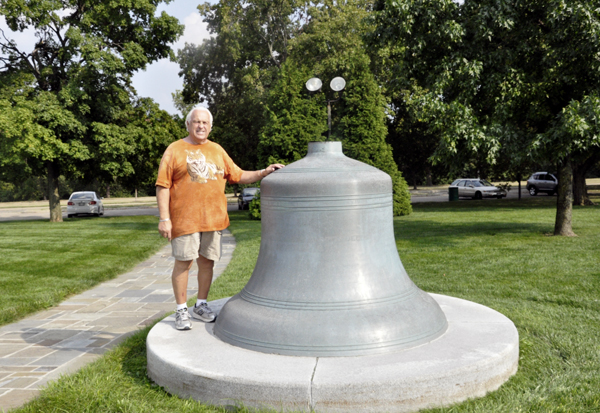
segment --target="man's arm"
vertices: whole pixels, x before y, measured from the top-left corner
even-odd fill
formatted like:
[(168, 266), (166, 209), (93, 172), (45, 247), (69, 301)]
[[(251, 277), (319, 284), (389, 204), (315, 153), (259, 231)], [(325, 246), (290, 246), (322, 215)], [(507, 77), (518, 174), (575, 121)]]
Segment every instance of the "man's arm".
[(156, 186), (156, 194), (159, 213), (159, 221), (158, 228), (160, 235), (169, 239), (169, 242), (171, 239), (172, 222), (170, 220), (170, 212), (169, 208), (170, 198), (170, 189), (160, 186)]
[[(265, 177), (276, 170), (285, 167), (281, 164), (273, 164), (262, 170), (258, 171), (243, 171), (241, 178), (237, 183), (242, 184), (248, 184), (256, 182)], [(157, 194), (158, 197), (158, 191)]]

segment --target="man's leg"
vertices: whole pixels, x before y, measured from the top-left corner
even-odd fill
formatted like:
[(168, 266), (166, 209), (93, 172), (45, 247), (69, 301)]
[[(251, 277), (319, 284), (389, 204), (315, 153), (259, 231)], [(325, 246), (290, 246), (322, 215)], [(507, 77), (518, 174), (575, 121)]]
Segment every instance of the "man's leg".
[(198, 269), (198, 297), (197, 302), (192, 311), (192, 317), (199, 319), (205, 322), (212, 322), (216, 320), (216, 315), (208, 305), (206, 301), (210, 288), (213, 276), (214, 261), (220, 259), (221, 253), (221, 231), (213, 231), (211, 232), (204, 232), (201, 234), (199, 255), (197, 259)]
[(175, 262), (172, 274), (172, 281), (173, 289), (177, 305), (184, 304), (187, 302), (187, 290), (189, 271), (192, 265), (193, 260), (187, 261), (181, 261), (175, 260)]
[(187, 290), (189, 271), (194, 260), (182, 261), (175, 260), (172, 275), (172, 284), (177, 306), (177, 310), (175, 316), (175, 327), (179, 330), (188, 330), (192, 328), (187, 307)]
[(214, 261), (206, 258), (201, 255), (197, 258), (198, 272), (198, 299), (206, 300), (209, 292), (213, 276)]
[(175, 261), (172, 274), (172, 285), (177, 305), (175, 317), (175, 327), (180, 330), (188, 330), (192, 328), (190, 317), (187, 306), (187, 290), (189, 275), (189, 271), (197, 254), (200, 243), (199, 234), (187, 234), (171, 239), (172, 251)]
[(193, 317), (209, 323), (215, 321), (216, 317), (215, 313), (208, 306), (206, 301), (211, 285), (213, 274), (214, 261), (200, 255), (197, 260), (198, 268), (198, 299), (196, 304), (193, 309), (192, 314)]

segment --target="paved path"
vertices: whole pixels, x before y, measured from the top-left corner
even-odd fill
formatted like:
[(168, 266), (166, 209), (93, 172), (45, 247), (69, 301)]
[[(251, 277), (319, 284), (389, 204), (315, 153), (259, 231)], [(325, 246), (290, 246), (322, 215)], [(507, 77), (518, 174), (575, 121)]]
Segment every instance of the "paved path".
[[(49, 219), (50, 216), (48, 206), (33, 206), (35, 207), (17, 208), (0, 208), (0, 221), (11, 221), (32, 220)], [(123, 207), (121, 208), (113, 206), (105, 209), (105, 217), (125, 216), (153, 215), (158, 217), (158, 208), (150, 206), (132, 207)], [(238, 210), (237, 203), (233, 203), (229, 202), (227, 206), (228, 211), (234, 211)], [(66, 208), (63, 208), (63, 219), (67, 219)], [(82, 217), (73, 219), (87, 219), (83, 215)]]
[[(174, 311), (175, 305), (171, 283), (171, 275), (173, 260), (169, 244), (149, 259), (139, 264), (132, 270), (81, 294), (72, 297), (55, 307), (35, 314), (13, 324), (0, 327), (0, 411), (18, 407), (38, 395), (40, 388), (61, 375), (72, 373), (97, 358), (140, 329)], [(235, 240), (229, 231), (224, 231), (222, 260), (216, 263), (213, 280), (220, 276), (230, 261), (235, 245)], [(195, 265), (190, 277), (188, 295), (195, 295), (197, 290)]]

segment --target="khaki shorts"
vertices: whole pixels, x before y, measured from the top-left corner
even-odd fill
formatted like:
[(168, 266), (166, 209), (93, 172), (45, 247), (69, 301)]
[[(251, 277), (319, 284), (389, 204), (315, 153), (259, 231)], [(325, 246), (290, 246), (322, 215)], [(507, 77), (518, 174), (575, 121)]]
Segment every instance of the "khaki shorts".
[(197, 259), (201, 255), (206, 258), (213, 261), (219, 261), (221, 256), (221, 241), (222, 231), (214, 231), (210, 232), (202, 232), (185, 235), (172, 239), (171, 243), (172, 247), (172, 254), (175, 259), (179, 261), (188, 261)]

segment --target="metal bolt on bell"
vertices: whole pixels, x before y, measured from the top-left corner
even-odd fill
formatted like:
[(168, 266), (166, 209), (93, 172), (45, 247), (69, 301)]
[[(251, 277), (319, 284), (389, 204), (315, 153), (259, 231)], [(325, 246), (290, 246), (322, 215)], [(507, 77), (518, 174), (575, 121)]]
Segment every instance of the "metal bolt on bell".
[(221, 311), (214, 327), (214, 334), (224, 342), (254, 351), (296, 356), (357, 356), (397, 351), (427, 343), (442, 335), (447, 329), (446, 317), (437, 303), (410, 280), (400, 260), (394, 239), (392, 184), (390, 176), (374, 167), (344, 156), (341, 142), (310, 142), (307, 156), (266, 177), (261, 184), (262, 233), (260, 251), (252, 276), (241, 292), (231, 298)]

